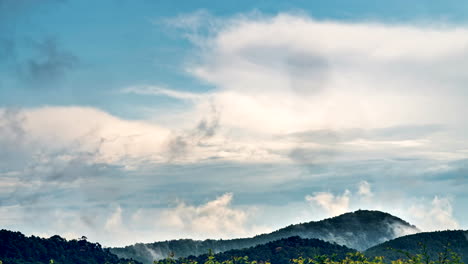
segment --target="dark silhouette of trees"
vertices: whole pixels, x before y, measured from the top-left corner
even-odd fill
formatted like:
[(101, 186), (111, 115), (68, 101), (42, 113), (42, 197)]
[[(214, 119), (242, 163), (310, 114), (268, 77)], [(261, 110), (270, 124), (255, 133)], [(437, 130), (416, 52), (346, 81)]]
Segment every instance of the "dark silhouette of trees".
[(135, 261), (121, 259), (112, 253), (107, 249), (103, 249), (100, 244), (88, 242), (84, 236), (78, 240), (67, 240), (57, 235), (51, 237), (46, 239), (35, 236), (27, 237), (19, 232), (14, 232), (6, 230), (0, 230), (0, 260), (5, 264), (107, 264), (117, 264), (140, 263)]

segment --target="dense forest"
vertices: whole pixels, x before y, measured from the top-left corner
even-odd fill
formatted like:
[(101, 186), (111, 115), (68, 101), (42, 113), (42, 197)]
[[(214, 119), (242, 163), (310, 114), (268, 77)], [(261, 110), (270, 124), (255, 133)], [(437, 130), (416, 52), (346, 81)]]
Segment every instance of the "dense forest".
[(67, 240), (57, 235), (51, 237), (47, 239), (34, 236), (28, 237), (19, 232), (14, 232), (6, 230), (0, 230), (0, 260), (5, 264), (47, 264), (52, 262), (59, 264), (124, 264), (132, 263), (137, 264), (141, 262), (122, 259), (111, 253), (108, 249), (102, 248), (100, 244), (87, 242), (85, 237), (75, 240)]
[[(343, 258), (339, 259), (325, 255), (321, 255), (311, 258), (300, 257), (289, 260), (289, 264), (384, 264), (384, 257), (377, 257), (371, 258), (360, 252), (355, 252), (353, 253), (349, 253)], [(452, 252), (440, 252), (435, 255), (439, 257), (434, 260), (430, 260), (431, 256), (426, 253), (422, 253), (410, 256), (390, 262), (393, 264), (463, 264), (460, 258), (460, 256)], [(213, 255), (208, 255), (207, 259), (200, 263), (209, 264), (272, 264), (267, 261), (261, 261), (251, 260), (247, 257), (235, 257), (231, 259), (220, 261)], [(174, 260), (170, 258), (165, 259), (154, 263), (156, 264), (175, 264)], [(198, 262), (189, 260), (183, 264), (198, 264)]]
[(385, 256), (385, 260), (394, 260), (406, 257), (406, 254), (401, 251), (403, 251), (414, 255), (424, 251), (434, 260), (438, 257), (438, 253), (444, 252), (448, 250), (457, 253), (465, 263), (468, 263), (468, 231), (437, 231), (435, 232), (428, 232), (400, 237), (373, 247), (365, 251), (365, 254), (369, 256)]
[[(273, 264), (289, 264), (291, 259), (300, 257), (309, 258), (313, 258), (320, 255), (324, 255), (333, 256), (337, 259), (342, 259), (346, 257), (347, 253), (356, 252), (355, 250), (339, 245), (327, 242), (317, 239), (303, 239), (297, 236), (283, 239), (252, 247), (245, 249), (238, 249), (216, 254), (213, 256), (220, 261), (225, 261), (239, 257), (246, 257), (250, 260), (267, 261)], [(181, 258), (177, 260), (178, 264), (186, 263), (195, 261), (199, 263), (203, 263), (208, 258), (209, 254), (205, 254), (198, 256), (190, 256), (186, 258)]]
[(146, 263), (156, 259), (162, 259), (168, 256), (170, 253), (174, 253), (176, 257), (187, 257), (191, 255), (198, 255), (207, 253), (210, 249), (217, 253), (224, 252), (229, 250), (246, 248), (294, 236), (299, 236), (303, 238), (315, 238), (335, 243), (359, 250), (364, 250), (370, 247), (400, 236), (403, 230), (406, 232), (415, 232), (419, 231), (416, 227), (399, 218), (384, 212), (363, 210), (359, 210), (354, 212), (323, 220), (291, 225), (268, 234), (264, 234), (249, 238), (222, 240), (210, 240), (199, 241), (188, 239), (173, 240), (146, 244), (141, 243), (121, 248), (110, 248), (112, 252), (120, 257), (137, 259)]

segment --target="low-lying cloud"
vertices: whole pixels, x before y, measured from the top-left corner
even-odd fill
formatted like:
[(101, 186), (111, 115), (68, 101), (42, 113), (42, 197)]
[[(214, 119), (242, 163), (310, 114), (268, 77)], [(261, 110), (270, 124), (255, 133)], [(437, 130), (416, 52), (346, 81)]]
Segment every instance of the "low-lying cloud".
[[(319, 192), (311, 195), (307, 195), (305, 199), (317, 213), (324, 212), (326, 217), (336, 216), (343, 213), (356, 210), (362, 208), (380, 210), (389, 212), (413, 224), (422, 231), (430, 231), (451, 229), (455, 229), (459, 228), (459, 224), (453, 215), (452, 200), (449, 198), (436, 196), (429, 202), (423, 197), (417, 197), (411, 196), (403, 197), (403, 200), (388, 200), (387, 196), (372, 191), (370, 182), (365, 181), (361, 181), (358, 185), (355, 193), (347, 190), (342, 194), (335, 195), (331, 192)], [(399, 226), (392, 226), (395, 233), (402, 234), (408, 234), (409, 230)]]

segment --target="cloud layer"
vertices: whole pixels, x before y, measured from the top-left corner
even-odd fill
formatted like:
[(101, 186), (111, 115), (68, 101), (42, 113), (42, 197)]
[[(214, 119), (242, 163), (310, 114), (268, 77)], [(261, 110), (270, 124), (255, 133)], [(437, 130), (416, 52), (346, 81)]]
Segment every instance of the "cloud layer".
[[(1, 211), (8, 212), (8, 217), (0, 219), (4, 225), (13, 228), (37, 218), (37, 225), (27, 225), (28, 232), (37, 234), (41, 223), (46, 225), (44, 234), (62, 233), (71, 230), (68, 236), (83, 235), (114, 245), (135, 242), (135, 233), (144, 242), (187, 236), (196, 238), (245, 236), (300, 221), (307, 221), (318, 215), (329, 216), (360, 208), (385, 210), (407, 219), (425, 230), (466, 227), (456, 216), (455, 202), (466, 190), (467, 127), (466, 100), (468, 29), (462, 26), (444, 25), (392, 25), (375, 22), (354, 22), (318, 21), (306, 16), (290, 14), (271, 16), (254, 14), (221, 19), (200, 12), (168, 21), (194, 45), (194, 52), (181, 70), (212, 88), (201, 92), (157, 84), (121, 86), (114, 94), (139, 98), (170, 98), (181, 103), (176, 108), (150, 109), (140, 120), (129, 120), (96, 108), (83, 106), (49, 106), (0, 109), (0, 181)], [(31, 60), (27, 72), (36, 79), (64, 74), (78, 63), (73, 55), (63, 51), (52, 41), (39, 44), (43, 60)], [(276, 223), (268, 222), (280, 213), (290, 215)], [(46, 213), (55, 217), (52, 222), (40, 217)], [(233, 203), (233, 192), (240, 203)], [(82, 230), (93, 234), (76, 234)], [(0, 57), (8, 53), (0, 50)]]

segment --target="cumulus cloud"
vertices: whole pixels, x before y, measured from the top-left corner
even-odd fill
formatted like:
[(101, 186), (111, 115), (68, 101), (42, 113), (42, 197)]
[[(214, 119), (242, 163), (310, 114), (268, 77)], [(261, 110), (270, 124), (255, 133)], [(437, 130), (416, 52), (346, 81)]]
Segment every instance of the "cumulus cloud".
[(197, 237), (209, 237), (244, 236), (250, 233), (248, 222), (248, 213), (240, 209), (233, 208), (231, 204), (233, 197), (233, 193), (227, 193), (211, 201), (199, 206), (188, 205), (182, 202), (178, 204), (175, 208), (163, 211), (161, 215), (163, 225), (169, 228), (173, 228), (178, 230), (182, 230), (186, 233), (195, 235)]
[(316, 212), (320, 214), (320, 210), (324, 212), (326, 217), (330, 217), (339, 215), (356, 209), (356, 204), (362, 204), (369, 201), (369, 198), (373, 196), (371, 189), (371, 185), (366, 181), (361, 181), (357, 186), (356, 192), (353, 192), (347, 189), (341, 194), (335, 194), (331, 192), (317, 192), (310, 195), (306, 195), (305, 199), (312, 207)]
[(331, 216), (336, 216), (345, 213), (349, 211), (350, 191), (346, 190), (342, 195), (336, 195), (336, 196), (331, 193), (327, 192), (320, 192), (313, 195), (307, 195), (305, 198), (308, 202), (317, 204), (323, 209)]
[(371, 190), (371, 185), (366, 181), (362, 181), (359, 183), (358, 190), (358, 194), (361, 196), (368, 197), (372, 197), (373, 195), (372, 191)]
[(414, 215), (414, 218), (416, 218), (420, 226), (423, 230), (428, 231), (451, 229), (459, 229), (459, 224), (453, 215), (452, 200), (446, 197), (441, 197), (435, 196), (430, 204), (420, 204), (414, 205), (409, 208), (409, 212)]
[[(233, 193), (227, 193), (210, 201), (197, 205), (193, 205), (182, 202), (168, 208), (130, 208), (114, 203), (106, 204), (96, 208), (83, 208), (80, 212), (69, 208), (54, 208), (42, 207), (42, 214), (36, 215), (33, 222), (32, 217), (25, 220), (24, 215), (31, 213), (20, 207), (0, 207), (0, 212), (5, 212), (8, 208), (10, 217), (15, 217), (14, 221), (32, 229), (34, 231), (22, 230), (27, 233), (48, 237), (58, 233), (68, 239), (75, 239), (85, 235), (92, 241), (97, 241), (106, 246), (123, 246), (141, 242), (147, 243), (169, 239), (184, 238), (202, 239), (213, 238), (234, 238), (253, 235), (271, 230), (254, 222), (252, 217), (255, 207), (237, 207), (232, 204)], [(11, 219), (0, 218), (0, 222), (5, 223), (6, 228), (11, 225)], [(28, 221), (33, 223), (27, 225)]]
[[(75, 152), (94, 152), (94, 160), (110, 163), (121, 160), (125, 156), (129, 161), (133, 157), (144, 157), (157, 159), (160, 152), (170, 133), (168, 129), (146, 122), (122, 120), (97, 109), (82, 107), (44, 107), (33, 109), (18, 109), (13, 117), (9, 109), (0, 110), (3, 125), (2, 134), (13, 134), (17, 137), (21, 135), (21, 140), (28, 142), (28, 148), (31, 153), (39, 151), (52, 153), (66, 148), (71, 156)], [(10, 144), (14, 145), (20, 143), (20, 140), (10, 140)]]

